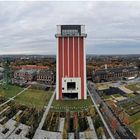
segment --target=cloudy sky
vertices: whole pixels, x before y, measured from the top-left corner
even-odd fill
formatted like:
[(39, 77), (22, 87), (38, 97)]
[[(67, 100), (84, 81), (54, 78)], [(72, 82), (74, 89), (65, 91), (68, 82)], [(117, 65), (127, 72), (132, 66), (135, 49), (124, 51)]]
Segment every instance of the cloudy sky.
[(4, 2), (0, 1), (0, 54), (56, 54), (56, 40), (54, 36), (56, 32), (56, 24), (85, 24), (86, 26), (87, 37), (86, 40), (86, 50), (88, 54), (136, 54), (140, 53), (140, 2), (102, 2), (98, 2), (94, 1), (86, 2), (81, 1), (75, 2), (60, 2), (56, 1), (52, 2), (51, 1), (37, 2)]

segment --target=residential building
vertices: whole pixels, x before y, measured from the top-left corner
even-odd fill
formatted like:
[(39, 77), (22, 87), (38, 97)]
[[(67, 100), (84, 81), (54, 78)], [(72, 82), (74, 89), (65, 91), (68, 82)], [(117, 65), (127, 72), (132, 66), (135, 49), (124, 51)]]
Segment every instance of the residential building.
[(54, 73), (52, 71), (48, 70), (41, 70), (37, 72), (37, 82), (42, 83), (44, 83), (50, 85), (54, 84)]
[(28, 70), (20, 69), (22, 70), (18, 70), (14, 72), (14, 79), (26, 81), (27, 82), (28, 81), (32, 81), (36, 79), (36, 72), (38, 71), (34, 70)]

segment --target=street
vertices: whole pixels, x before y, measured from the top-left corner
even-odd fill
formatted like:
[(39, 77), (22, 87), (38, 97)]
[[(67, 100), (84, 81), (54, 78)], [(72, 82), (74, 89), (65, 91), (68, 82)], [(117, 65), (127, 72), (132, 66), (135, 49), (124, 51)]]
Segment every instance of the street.
[(114, 140), (114, 137), (107, 124), (106, 123), (106, 122), (103, 117), (99, 109), (98, 108), (98, 107), (93, 98), (89, 90), (88, 91), (88, 92), (93, 102), (98, 113), (104, 125), (107, 130), (107, 131), (109, 134), (112, 140), (113, 138)]

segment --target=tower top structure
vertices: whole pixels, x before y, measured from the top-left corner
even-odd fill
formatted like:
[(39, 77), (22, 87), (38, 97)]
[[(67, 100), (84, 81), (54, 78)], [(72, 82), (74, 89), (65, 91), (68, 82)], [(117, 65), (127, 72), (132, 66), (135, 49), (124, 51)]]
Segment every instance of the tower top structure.
[(56, 33), (55, 37), (81, 37), (79, 36), (83, 37), (87, 37), (87, 34), (85, 32), (85, 25), (57, 25), (57, 35)]

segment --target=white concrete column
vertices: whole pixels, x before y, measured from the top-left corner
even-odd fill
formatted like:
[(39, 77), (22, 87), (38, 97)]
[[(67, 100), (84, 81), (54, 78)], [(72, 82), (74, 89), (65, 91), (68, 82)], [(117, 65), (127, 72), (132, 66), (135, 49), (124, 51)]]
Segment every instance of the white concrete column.
[(79, 36), (78, 38), (78, 77), (80, 77), (80, 53), (79, 40)]
[(63, 78), (64, 76), (64, 64), (65, 66), (64, 61), (64, 46), (65, 48), (64, 43), (64, 37), (62, 37), (62, 55), (63, 59), (62, 57), (63, 61), (62, 59), (63, 63)]
[(83, 37), (83, 43), (84, 47), (83, 45), (84, 57), (84, 99), (87, 99), (87, 80), (86, 77), (87, 79), (86, 74), (86, 54), (85, 50), (86, 52), (85, 45), (85, 41)]
[(75, 75), (75, 55), (74, 52), (75, 54), (74, 48), (75, 50), (74, 46), (75, 48), (74, 43), (74, 36), (73, 38), (73, 78)]
[(69, 76), (69, 36), (68, 38), (68, 42), (67, 40), (68, 46), (67, 44), (68, 50), (68, 78)]
[(57, 38), (57, 48), (56, 61), (56, 100), (60, 99), (59, 98), (59, 70), (58, 65), (59, 67), (59, 50), (58, 46), (59, 48), (58, 41), (59, 38)]

